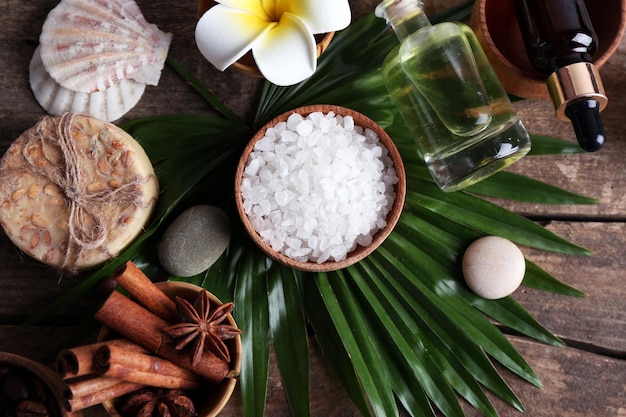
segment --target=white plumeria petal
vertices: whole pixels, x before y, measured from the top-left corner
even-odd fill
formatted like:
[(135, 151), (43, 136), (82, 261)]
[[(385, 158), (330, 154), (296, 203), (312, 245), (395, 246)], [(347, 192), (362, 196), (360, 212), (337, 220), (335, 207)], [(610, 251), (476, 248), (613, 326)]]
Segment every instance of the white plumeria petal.
[(315, 72), (317, 61), (315, 39), (304, 22), (297, 16), (287, 13), (283, 13), (280, 22), (262, 37), (252, 48), (254, 58), (261, 73), (272, 83), (283, 86), (295, 84), (309, 77)]
[(272, 15), (264, 5), (265, 2), (273, 4), (276, 0), (214, 0), (218, 3), (235, 9), (242, 10), (246, 11), (255, 15), (260, 18), (268, 20), (272, 20)]
[[(226, 5), (219, 4), (206, 11), (197, 24), (195, 32), (196, 43), (199, 50), (206, 59), (217, 68), (222, 71), (239, 59), (249, 51), (256, 40), (260, 38), (278, 24), (261, 18), (255, 14), (244, 10), (234, 8)], [(236, 0), (227, 0), (232, 3), (236, 3)], [(247, 1), (238, 0), (241, 4)], [(223, 4), (228, 1), (222, 0)], [(254, 0), (249, 1), (254, 4)]]
[(276, 0), (276, 14), (288, 12), (297, 16), (305, 22), (312, 33), (317, 34), (341, 30), (345, 28), (350, 24), (351, 18), (351, 12), (348, 0)]

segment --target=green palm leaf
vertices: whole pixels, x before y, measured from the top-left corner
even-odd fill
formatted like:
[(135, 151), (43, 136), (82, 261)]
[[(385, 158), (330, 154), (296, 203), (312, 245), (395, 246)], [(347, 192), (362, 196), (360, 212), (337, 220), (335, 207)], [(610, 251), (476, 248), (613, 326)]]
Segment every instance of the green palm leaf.
[[(369, 286), (367, 281), (376, 279), (377, 274), (375, 270), (367, 267), (368, 262), (363, 262), (363, 274), (359, 268), (351, 268), (349, 272), (355, 287), (351, 292), (360, 295), (365, 307), (370, 309), (371, 323), (379, 325), (371, 328), (370, 333), (381, 351), (394, 354), (390, 359), (398, 364), (398, 368), (407, 368), (413, 375), (413, 382), (418, 382), (427, 394), (446, 416), (463, 416), (454, 392), (454, 388), (477, 408), (487, 415), (494, 415), (495, 411), (469, 372), (460, 366), (453, 366), (443, 354), (444, 349), (431, 338), (429, 332), (417, 323), (408, 312), (402, 310), (395, 297), (386, 298), (384, 292), (387, 286), (378, 286), (379, 293)], [(390, 341), (396, 346), (393, 352), (387, 352)], [(397, 381), (400, 375), (396, 375), (391, 381)], [(449, 359), (456, 360), (455, 356)]]
[(260, 417), (264, 415), (269, 369), (270, 333), (266, 275), (269, 263), (266, 258), (255, 251), (248, 251), (242, 257), (237, 276), (237, 282), (234, 297), (237, 307), (234, 311), (234, 317), (239, 327), (242, 331), (242, 350), (247, 353), (242, 358), (242, 369), (239, 381), (241, 386), (244, 414), (248, 416), (256, 416)]
[(331, 314), (332, 309), (325, 308), (326, 302), (315, 280), (308, 277), (302, 282), (305, 289), (304, 306), (307, 318), (315, 330), (315, 338), (320, 347), (327, 362), (332, 368), (352, 400), (363, 416), (371, 417), (368, 400), (363, 390), (354, 364), (348, 351), (345, 346), (341, 336), (342, 329), (336, 327)]
[(271, 269), (268, 278), (268, 294), (270, 310), (270, 322), (274, 346), (278, 363), (291, 409), (294, 415), (305, 417), (310, 416), (309, 385), (309, 361), (306, 325), (302, 302), (302, 292), (301, 275), (298, 271), (278, 265)]
[[(473, 384), (472, 379), (482, 384), (496, 393), (506, 401), (518, 409), (522, 408), (521, 404), (514, 394), (506, 385), (502, 385), (501, 379), (482, 349), (464, 333), (459, 331), (452, 327), (445, 326), (438, 320), (417, 304), (415, 299), (405, 292), (399, 280), (388, 280), (375, 272), (381, 268), (376, 259), (370, 259), (358, 265), (366, 272), (362, 277), (369, 281), (374, 295), (378, 298), (386, 301), (386, 311), (390, 316), (397, 315), (396, 322), (401, 321), (407, 329), (420, 327), (424, 333), (424, 337), (428, 337), (436, 347), (454, 366), (450, 366), (457, 375), (461, 374), (465, 376), (463, 383), (468, 385)], [(484, 413), (489, 414), (493, 411), (491, 406), (485, 403), (484, 396), (474, 389), (473, 400), (466, 395), (467, 399)], [(419, 338), (412, 343), (421, 343), (422, 338)], [(415, 362), (411, 366), (420, 366), (421, 362)], [(462, 345), (464, 349), (454, 349)], [(443, 373), (449, 371), (444, 368)]]
[(522, 245), (544, 250), (576, 255), (590, 255), (589, 251), (573, 244), (523, 217), (504, 209), (496, 205), (464, 193), (443, 193), (430, 183), (422, 182), (414, 187), (415, 191), (407, 191), (407, 203), (421, 206), (448, 218), (460, 224), (468, 226), (487, 234), (493, 234), (505, 237)]
[(529, 155), (561, 155), (576, 154), (584, 152), (576, 143), (542, 135), (534, 135), (533, 145)]
[(350, 359), (356, 371), (361, 385), (367, 394), (370, 403), (376, 416), (393, 416), (398, 414), (390, 384), (391, 378), (385, 365), (371, 341), (369, 329), (357, 302), (347, 287), (346, 280), (342, 272), (338, 271), (330, 275), (321, 272), (316, 278), (317, 287), (321, 295), (324, 305), (316, 308), (325, 307), (328, 311), (334, 327), (338, 332), (343, 346), (350, 355)]
[(491, 176), (483, 181), (466, 188), (467, 192), (489, 197), (533, 203), (546, 204), (597, 204), (599, 200), (592, 198), (578, 195), (543, 182), (539, 181), (510, 172), (504, 171)]

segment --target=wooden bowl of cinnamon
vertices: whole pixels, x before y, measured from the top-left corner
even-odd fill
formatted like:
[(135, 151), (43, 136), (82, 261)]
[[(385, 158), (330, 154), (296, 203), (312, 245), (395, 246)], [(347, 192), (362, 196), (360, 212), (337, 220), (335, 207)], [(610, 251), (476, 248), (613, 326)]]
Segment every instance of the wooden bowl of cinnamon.
[[(107, 412), (114, 417), (130, 417), (136, 415), (142, 407), (153, 401), (169, 406), (173, 404), (183, 404), (202, 417), (215, 417), (225, 406), (233, 393), (242, 364), (242, 347), (238, 329), (231, 313), (232, 303), (223, 303), (214, 295), (202, 288), (185, 282), (161, 282), (151, 285), (148, 278), (131, 262), (127, 262), (111, 277), (129, 293), (130, 298), (114, 290), (95, 316), (105, 325), (98, 338), (101, 343), (106, 343), (106, 349), (102, 348), (94, 355), (92, 368), (99, 375), (121, 378), (143, 385), (102, 403)], [(199, 320), (214, 323), (216, 331), (231, 333), (217, 342), (209, 344), (210, 334), (204, 339), (191, 336)], [(147, 305), (146, 310), (160, 312), (157, 320), (130, 305), (136, 301), (140, 305)], [(150, 360), (150, 365), (134, 367), (133, 363), (137, 363)], [(223, 345), (223, 350), (219, 353), (214, 350), (215, 343)], [(128, 342), (130, 347), (117, 348), (115, 344)], [(141, 334), (143, 327), (156, 334)], [(170, 318), (175, 314), (172, 309), (177, 310), (180, 320)], [(148, 352), (137, 351), (137, 344), (141, 348), (148, 347)], [(162, 320), (160, 316), (169, 317), (168, 321)], [(145, 373), (149, 379), (142, 379)]]

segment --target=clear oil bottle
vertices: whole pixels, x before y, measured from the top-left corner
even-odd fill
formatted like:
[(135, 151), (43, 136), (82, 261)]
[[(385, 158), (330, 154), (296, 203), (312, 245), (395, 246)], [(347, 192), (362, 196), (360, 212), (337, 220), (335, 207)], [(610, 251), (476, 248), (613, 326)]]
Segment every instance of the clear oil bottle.
[(401, 43), (388, 55), (383, 64), (383, 76), (390, 94), (403, 117), (437, 185), (444, 191), (455, 191), (475, 183), (519, 160), (530, 150), (529, 136), (470, 28), (464, 24), (449, 22), (431, 25), (419, 0), (384, 0), (376, 9), (377, 16), (385, 18), (394, 30)]

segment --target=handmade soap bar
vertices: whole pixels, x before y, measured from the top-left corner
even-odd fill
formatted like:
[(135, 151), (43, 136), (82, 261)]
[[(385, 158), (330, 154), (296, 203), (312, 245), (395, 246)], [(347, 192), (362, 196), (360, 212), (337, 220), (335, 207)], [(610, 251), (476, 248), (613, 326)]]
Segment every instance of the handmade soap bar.
[(498, 299), (509, 295), (515, 291), (521, 283), (525, 273), (525, 260), (521, 251), (515, 244), (508, 240), (497, 236), (486, 236), (475, 241), (468, 247), (463, 257), (462, 266), (464, 277), (470, 289), (478, 295), (488, 299)]
[(0, 162), (0, 222), (8, 237), (21, 249), (34, 258), (56, 268), (72, 271), (95, 266), (115, 256), (139, 234), (149, 218), (157, 198), (158, 185), (153, 168), (145, 152), (133, 138), (115, 125), (84, 115), (67, 113), (59, 117), (45, 117), (35, 126), (23, 133), (10, 147)]

